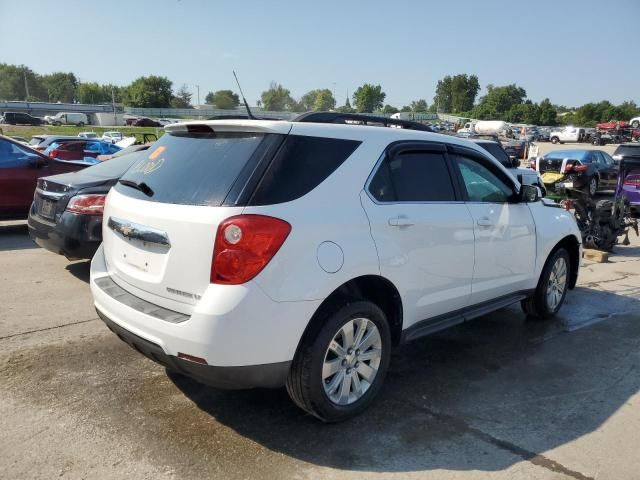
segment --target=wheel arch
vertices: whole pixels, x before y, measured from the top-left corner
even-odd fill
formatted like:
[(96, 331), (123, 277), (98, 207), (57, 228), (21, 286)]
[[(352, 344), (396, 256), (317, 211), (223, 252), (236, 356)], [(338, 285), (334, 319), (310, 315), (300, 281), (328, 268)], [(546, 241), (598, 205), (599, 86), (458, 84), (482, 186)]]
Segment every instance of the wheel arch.
[(352, 279), (337, 287), (318, 307), (307, 325), (299, 342), (297, 351), (308, 336), (316, 334), (331, 313), (342, 306), (357, 301), (365, 300), (373, 303), (382, 309), (388, 319), (393, 345), (399, 345), (401, 338), (403, 319), (403, 312), (401, 296), (394, 284), (386, 278), (379, 275), (363, 275)]
[(569, 254), (570, 264), (570, 275), (568, 287), (570, 289), (574, 289), (576, 285), (580, 263), (580, 241), (572, 234), (566, 236), (562, 239), (552, 248), (547, 257), (547, 260), (556, 251), (561, 248), (565, 248)]

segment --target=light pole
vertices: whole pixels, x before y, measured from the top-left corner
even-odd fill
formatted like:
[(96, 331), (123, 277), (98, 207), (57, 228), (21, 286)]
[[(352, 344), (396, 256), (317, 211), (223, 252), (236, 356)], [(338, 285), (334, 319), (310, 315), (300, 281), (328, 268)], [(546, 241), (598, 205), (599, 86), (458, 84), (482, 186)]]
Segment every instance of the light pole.
[(199, 107), (200, 103), (200, 87), (199, 85), (195, 85), (197, 90), (197, 104)]

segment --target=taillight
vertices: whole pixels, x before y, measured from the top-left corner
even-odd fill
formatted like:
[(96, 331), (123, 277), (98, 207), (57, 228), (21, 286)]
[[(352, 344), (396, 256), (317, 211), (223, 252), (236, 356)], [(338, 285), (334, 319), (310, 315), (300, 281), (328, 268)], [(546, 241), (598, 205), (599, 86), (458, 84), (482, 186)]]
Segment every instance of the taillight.
[(52, 149), (48, 154), (49, 157), (52, 158), (56, 158), (59, 156), (60, 152), (60, 150), (56, 149)]
[(95, 215), (103, 215), (106, 194), (87, 194), (85, 195), (79, 195), (72, 197), (65, 209), (69, 212), (80, 214)]
[(631, 186), (635, 186), (640, 187), (640, 177), (627, 177), (624, 181), (624, 185)]
[(568, 211), (572, 209), (573, 207), (573, 201), (570, 199), (565, 199), (560, 202), (560, 206), (566, 210)]
[(572, 162), (567, 162), (565, 166), (565, 173), (574, 172), (578, 173), (586, 171), (588, 167), (587, 166), (575, 161), (570, 161)]
[(286, 221), (272, 217), (260, 215), (247, 214), (231, 217), (225, 220), (218, 226), (213, 255), (210, 279), (211, 283), (224, 284), (242, 284), (254, 278), (271, 260), (285, 241), (291, 230), (291, 225)]

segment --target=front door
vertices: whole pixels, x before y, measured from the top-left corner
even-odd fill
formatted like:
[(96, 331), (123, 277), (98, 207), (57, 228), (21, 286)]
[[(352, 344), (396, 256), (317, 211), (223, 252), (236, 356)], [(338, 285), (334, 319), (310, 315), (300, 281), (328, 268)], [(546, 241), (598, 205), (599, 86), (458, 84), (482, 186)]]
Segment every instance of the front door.
[(459, 189), (452, 180), (452, 173), (445, 147), (441, 144), (413, 142), (394, 146), (380, 162), (361, 196), (362, 203), (371, 224), (371, 232), (378, 252), (381, 275), (396, 285), (402, 296), (404, 329), (419, 321), (464, 308), (470, 300), (474, 258), (473, 221), (467, 208), (461, 200)]
[(533, 218), (527, 203), (514, 203), (514, 188), (511, 180), (490, 160), (478, 154), (458, 150), (452, 157), (457, 168), (466, 194), (467, 206), (473, 218), (475, 241), (475, 263), (472, 286), (471, 304), (477, 304), (530, 288), (531, 279), (534, 274), (536, 258), (536, 232)]

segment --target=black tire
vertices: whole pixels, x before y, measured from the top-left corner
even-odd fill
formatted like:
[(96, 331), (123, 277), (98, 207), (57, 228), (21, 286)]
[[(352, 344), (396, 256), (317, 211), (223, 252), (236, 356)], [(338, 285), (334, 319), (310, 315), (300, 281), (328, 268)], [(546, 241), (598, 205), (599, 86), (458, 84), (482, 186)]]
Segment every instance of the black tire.
[[(568, 287), (569, 278), (571, 277), (571, 265), (569, 255), (566, 249), (562, 248), (557, 248), (549, 257), (544, 267), (534, 294), (521, 302), (521, 307), (529, 319), (544, 320), (549, 319), (555, 315), (563, 305)], [(566, 279), (564, 288), (560, 300), (556, 306), (552, 308), (547, 301), (547, 290), (554, 265), (559, 258), (564, 258), (566, 269)]]
[(77, 126), (80, 127), (84, 127), (85, 123), (83, 122), (79, 122)]
[(594, 198), (597, 193), (598, 188), (598, 184), (599, 184), (597, 176), (594, 175), (589, 181), (588, 185), (587, 186), (587, 192), (589, 196), (589, 197)]
[(640, 126), (640, 122), (637, 120), (636, 120), (632, 122), (631, 126), (634, 128), (638, 128)]
[(556, 144), (559, 143), (559, 138), (557, 137), (552, 137), (550, 140), (552, 144)]
[[(286, 383), (286, 388), (292, 400), (301, 408), (324, 422), (339, 422), (355, 416), (365, 410), (373, 401), (381, 389), (390, 362), (391, 338), (389, 325), (385, 314), (377, 305), (368, 301), (357, 301), (341, 305), (335, 310), (320, 318), (314, 318), (313, 323), (304, 336), (294, 358)], [(382, 349), (380, 364), (374, 380), (364, 394), (351, 404), (339, 405), (331, 400), (325, 391), (322, 375), (322, 369), (327, 349), (334, 337), (347, 322), (357, 318), (365, 318), (375, 324), (380, 334)]]

